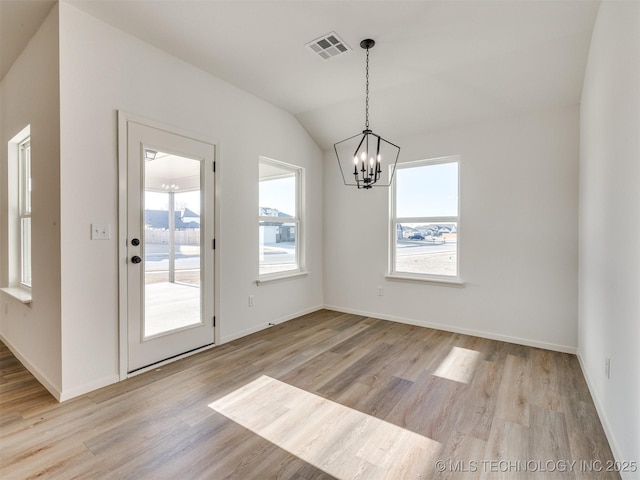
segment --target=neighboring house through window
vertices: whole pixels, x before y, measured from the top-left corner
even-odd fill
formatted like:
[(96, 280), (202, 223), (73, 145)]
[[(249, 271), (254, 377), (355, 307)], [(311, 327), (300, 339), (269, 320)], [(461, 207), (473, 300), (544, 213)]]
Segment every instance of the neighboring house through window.
[(259, 164), (259, 275), (260, 280), (266, 280), (270, 278), (279, 278), (297, 274), (303, 271), (302, 221), (303, 215), (302, 208), (303, 168), (263, 157), (259, 157)]
[(460, 282), (459, 247), (459, 233), (460, 229), (459, 210), (459, 156), (448, 157), (397, 164), (391, 194), (390, 275), (418, 279), (451, 282)]

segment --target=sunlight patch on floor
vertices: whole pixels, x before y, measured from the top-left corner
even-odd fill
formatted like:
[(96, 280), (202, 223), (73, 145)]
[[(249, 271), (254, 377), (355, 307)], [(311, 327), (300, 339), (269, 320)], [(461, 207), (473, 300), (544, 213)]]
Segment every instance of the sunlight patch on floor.
[(438, 368), (434, 373), (434, 375), (454, 381), (465, 383), (469, 383), (481, 359), (481, 352), (458, 347), (453, 347), (445, 359), (441, 363)]
[(262, 376), (212, 403), (209, 407), (308, 463), (339, 479), (367, 478), (425, 478), (427, 472), (432, 473), (441, 444), (418, 434), (267, 376)]

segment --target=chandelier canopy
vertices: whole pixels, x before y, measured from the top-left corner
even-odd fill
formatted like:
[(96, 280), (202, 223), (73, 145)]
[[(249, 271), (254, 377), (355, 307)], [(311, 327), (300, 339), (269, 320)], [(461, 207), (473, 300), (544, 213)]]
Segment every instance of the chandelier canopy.
[(361, 40), (360, 46), (366, 50), (366, 85), (365, 108), (365, 127), (363, 131), (334, 144), (334, 148), (344, 183), (348, 186), (355, 186), (359, 189), (369, 189), (375, 186), (381, 186), (388, 187), (391, 183), (399, 157), (400, 147), (388, 141), (371, 130), (369, 124), (369, 50), (375, 45), (375, 41), (371, 39)]

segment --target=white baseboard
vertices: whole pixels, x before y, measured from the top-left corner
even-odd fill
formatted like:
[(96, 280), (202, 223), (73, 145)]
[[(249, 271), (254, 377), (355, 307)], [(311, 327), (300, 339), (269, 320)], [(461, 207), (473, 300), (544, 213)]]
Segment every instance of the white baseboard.
[(58, 389), (53, 384), (37, 367), (30, 362), (24, 354), (7, 339), (4, 335), (0, 334), (0, 339), (9, 349), (13, 354), (32, 375), (53, 395), (58, 402), (62, 402), (117, 382), (119, 379), (119, 375), (111, 375), (71, 389)]
[(468, 335), (500, 341), (539, 348), (566, 353), (576, 354), (577, 350), (576, 347), (562, 345), (509, 336), (488, 332), (423, 321), (388, 315), (351, 309), (329, 305), (325, 305), (324, 308), (341, 312), (364, 316), (401, 323)]
[[(593, 382), (590, 377), (580, 352), (578, 351), (576, 355), (581, 369), (589, 390), (599, 418), (610, 446), (614, 459), (618, 462), (623, 462), (625, 460), (617, 443), (614, 434), (599, 398)], [(633, 480), (631, 472), (620, 472), (621, 478), (624, 480)], [(627, 459), (627, 461), (632, 461), (637, 459)]]
[[(345, 313), (359, 315), (413, 325), (507, 342), (567, 353), (576, 354), (578, 349), (573, 347), (508, 336), (476, 330), (469, 329), (399, 317), (329, 305), (318, 305), (270, 321), (252, 328), (244, 330), (222, 338), (220, 345), (268, 328), (273, 324), (279, 324), (322, 309), (327, 309)], [(55, 387), (52, 382), (33, 365), (28, 360), (25, 356), (0, 333), (0, 338), (18, 359), (51, 394), (59, 401), (64, 401), (117, 382), (121, 379), (117, 374), (107, 376), (83, 385), (62, 391)], [(615, 446), (606, 419), (602, 414), (584, 367), (582, 369), (590, 389), (610, 443), (615, 450), (614, 455), (619, 459), (619, 450)], [(582, 367), (582, 360), (578, 357)]]
[(63, 389), (59, 401), (62, 402), (99, 389), (112, 384), (117, 383), (120, 379), (119, 375), (113, 374), (91, 382), (69, 389)]
[(38, 368), (29, 361), (25, 355), (7, 339), (4, 335), (0, 334), (0, 339), (9, 349), (13, 354), (30, 373), (60, 402), (62, 397), (62, 393)]
[(276, 325), (288, 321), (292, 320), (301, 316), (309, 314), (325, 308), (323, 305), (319, 305), (302, 310), (270, 321), (265, 324), (261, 324), (257, 326), (221, 338), (221, 344), (227, 343), (263, 330), (269, 328), (272, 324)]

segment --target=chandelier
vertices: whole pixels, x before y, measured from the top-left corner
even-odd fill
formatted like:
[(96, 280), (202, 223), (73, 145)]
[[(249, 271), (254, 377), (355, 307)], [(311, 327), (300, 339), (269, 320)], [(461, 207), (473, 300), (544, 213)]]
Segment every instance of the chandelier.
[(366, 86), (365, 109), (365, 127), (363, 131), (334, 144), (334, 148), (344, 183), (348, 186), (355, 186), (359, 189), (369, 189), (375, 186), (388, 187), (391, 183), (395, 170), (400, 151), (400, 147), (386, 140), (372, 131), (369, 126), (369, 50), (375, 45), (375, 41), (371, 39), (365, 39), (360, 42), (360, 47), (366, 50)]

